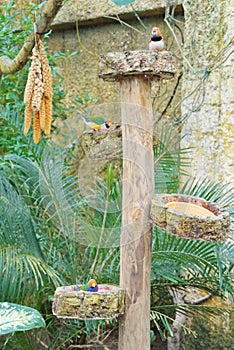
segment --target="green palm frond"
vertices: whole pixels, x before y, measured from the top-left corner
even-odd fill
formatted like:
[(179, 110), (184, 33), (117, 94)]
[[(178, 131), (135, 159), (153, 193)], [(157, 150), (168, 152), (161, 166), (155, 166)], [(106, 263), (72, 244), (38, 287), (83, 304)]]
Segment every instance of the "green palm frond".
[(97, 247), (114, 247), (119, 246), (121, 226), (121, 197), (120, 182), (115, 182), (114, 186), (109, 187), (103, 180), (99, 179), (94, 189), (90, 189), (90, 195), (85, 198), (84, 204), (80, 210), (78, 216), (78, 220), (80, 223), (80, 232), (86, 246), (87, 245)]
[(47, 281), (51, 281), (53, 285), (58, 285), (59, 278), (56, 272), (45, 261), (37, 236), (38, 228), (24, 199), (6, 176), (1, 171), (0, 182), (0, 214), (1, 218), (0, 223), (0, 269), (2, 272), (0, 283), (0, 292), (2, 300), (15, 301), (21, 301), (27, 296), (31, 295), (43, 285)]
[[(170, 305), (166, 304), (161, 306), (154, 305), (151, 311), (151, 319), (156, 327), (160, 334), (162, 339), (166, 339), (168, 335), (173, 337), (173, 330), (171, 326), (175, 319), (167, 314), (172, 311), (187, 317), (201, 317), (205, 319), (208, 317), (210, 322), (216, 322), (216, 316), (220, 316), (222, 313), (227, 315), (231, 312), (229, 307), (224, 307), (213, 306), (201, 305), (192, 305), (184, 304)], [(184, 323), (181, 323), (180, 325), (185, 335), (186, 334), (191, 334), (196, 337), (196, 332), (194, 331)]]
[(158, 285), (165, 285), (191, 286), (205, 289), (212, 293), (222, 295), (227, 291), (233, 295), (234, 293), (231, 281), (232, 280), (231, 271), (233, 267), (233, 258), (229, 259), (234, 249), (234, 244), (230, 242), (220, 243), (213, 243), (200, 240), (191, 240), (174, 236), (161, 229), (155, 229), (155, 236), (153, 248), (152, 266), (153, 278)]
[(7, 243), (4, 247), (1, 243), (0, 254), (0, 267), (2, 274), (0, 284), (0, 292), (2, 300), (22, 302), (26, 298), (31, 299), (29, 298), (37, 292), (46, 283), (51, 283), (55, 286), (58, 286), (61, 281), (59, 276), (55, 270), (39, 258), (35, 256), (28, 251), (23, 251), (22, 248), (15, 246), (11, 246)]
[(1, 244), (5, 242), (11, 245), (16, 243), (20, 243), (22, 250), (29, 250), (30, 248), (31, 253), (38, 257), (38, 258), (43, 259), (42, 253), (38, 241), (36, 237), (36, 231), (34, 223), (30, 213), (22, 198), (2, 172), (0, 175), (0, 217), (2, 218), (0, 221), (0, 233), (1, 231), (0, 242)]
[[(52, 147), (45, 152), (40, 164), (24, 158), (15, 156), (10, 157), (11, 165), (16, 171), (19, 182), (24, 183), (24, 187), (20, 188), (22, 194), (38, 218), (38, 224), (42, 227), (47, 221), (50, 226), (55, 228), (54, 232), (51, 236), (48, 229), (48, 239), (44, 234), (40, 236), (40, 241), (47, 258), (54, 266), (57, 266), (65, 279), (73, 283), (75, 282), (75, 277), (82, 278), (82, 274), (86, 274), (90, 273), (95, 269), (96, 273), (107, 268), (107, 261), (111, 262), (112, 250), (115, 251), (119, 244), (121, 221), (121, 194), (120, 181), (113, 175), (113, 169), (111, 165), (107, 167), (107, 175), (106, 182), (98, 178), (95, 188), (89, 190), (89, 194), (82, 197), (79, 190), (79, 184), (76, 177), (68, 173), (64, 161), (65, 155), (60, 149)], [(83, 253), (87, 246), (89, 257), (87, 261), (87, 252)], [(79, 254), (83, 254), (83, 258), (79, 259)], [(77, 265), (77, 258), (81, 264)], [(76, 250), (79, 245), (79, 251)]]
[[(93, 261), (90, 271), (91, 274), (96, 273), (102, 278), (104, 274), (104, 270), (106, 270), (106, 276), (109, 281), (108, 270), (111, 264), (112, 267), (113, 262), (118, 260), (120, 239), (122, 213), (121, 209), (122, 203), (120, 179), (114, 176), (113, 168), (110, 163), (107, 168), (106, 182), (99, 178), (94, 189), (90, 189), (90, 195), (86, 199), (86, 204), (79, 213), (80, 228), (82, 233), (82, 237), (86, 239), (86, 245), (88, 245), (88, 254), (90, 257), (89, 261)], [(115, 272), (114, 281), (118, 280)]]
[(37, 203), (38, 215), (43, 216), (55, 227), (63, 232), (63, 234), (68, 235), (73, 231), (76, 218), (76, 214), (83, 202), (79, 194), (78, 184), (76, 178), (65, 174), (64, 159), (65, 156), (62, 152), (60, 148), (50, 147), (44, 153), (41, 163), (39, 164), (23, 157), (12, 156), (8, 158), (13, 162), (14, 166), (18, 172), (18, 174), (20, 181), (25, 183), (24, 189), (25, 187), (32, 200)]
[[(173, 323), (174, 319), (163, 312), (162, 312), (155, 310), (151, 310), (150, 314), (151, 320), (155, 326), (161, 337), (161, 339), (166, 340), (168, 335), (173, 337), (173, 331), (171, 325)], [(193, 336), (196, 336), (195, 332), (185, 324), (180, 323), (180, 327), (181, 326), (184, 333), (185, 334), (193, 334)], [(170, 306), (166, 305), (164, 307), (165, 309), (169, 307)], [(172, 307), (175, 309), (175, 306)]]
[(157, 140), (154, 146), (155, 166), (155, 193), (169, 193), (176, 192), (179, 186), (180, 175), (186, 175), (186, 168), (190, 165), (188, 155), (190, 152), (189, 148), (180, 148), (181, 137), (171, 125), (165, 122), (161, 128), (157, 136)]
[(219, 257), (221, 261), (225, 263), (227, 267), (229, 266), (230, 270), (234, 265), (234, 244), (230, 243), (230, 241), (228, 240), (224, 242), (216, 248), (217, 250), (217, 254)]
[(200, 197), (212, 202), (217, 202), (221, 205), (226, 208), (233, 213), (234, 211), (234, 187), (232, 183), (223, 184), (220, 182), (215, 182), (209, 178), (201, 179), (192, 178), (187, 181), (180, 187), (179, 192), (185, 194)]

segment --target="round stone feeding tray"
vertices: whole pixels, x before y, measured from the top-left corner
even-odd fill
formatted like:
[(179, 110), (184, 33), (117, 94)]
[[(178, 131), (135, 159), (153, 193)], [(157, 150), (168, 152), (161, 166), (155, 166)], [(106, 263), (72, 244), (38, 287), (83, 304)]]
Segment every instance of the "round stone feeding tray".
[(55, 292), (54, 298), (52, 309), (53, 314), (59, 318), (82, 319), (87, 319), (91, 320), (98, 319), (108, 319), (116, 317), (119, 315), (124, 313), (124, 290), (116, 286), (108, 285), (99, 285), (99, 290), (95, 292), (78, 291), (76, 285), (66, 286), (58, 287)]
[(198, 197), (179, 194), (162, 194), (153, 196), (151, 211), (151, 217), (156, 225), (164, 228), (171, 233), (183, 237), (195, 239), (201, 239), (209, 241), (225, 240), (230, 230), (230, 216), (228, 212), (215, 203), (207, 201)]

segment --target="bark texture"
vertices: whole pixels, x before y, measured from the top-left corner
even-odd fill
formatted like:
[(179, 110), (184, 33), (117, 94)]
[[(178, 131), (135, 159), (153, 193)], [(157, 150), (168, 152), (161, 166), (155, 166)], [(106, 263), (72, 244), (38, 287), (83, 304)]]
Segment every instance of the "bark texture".
[(124, 290), (121, 289), (115, 286), (105, 285), (99, 285), (99, 292), (92, 292), (78, 291), (76, 285), (68, 286), (58, 287), (55, 292), (52, 310), (54, 315), (60, 318), (81, 319), (102, 319), (111, 318), (115, 317), (124, 312)]
[(148, 77), (152, 80), (167, 79), (173, 78), (176, 71), (174, 64), (173, 58), (171, 53), (167, 51), (161, 52), (145, 50), (139, 50), (137, 51), (113, 52), (101, 56), (99, 77), (103, 78), (103, 79), (112, 81), (121, 79), (124, 76), (135, 75), (143, 75), (144, 77)]
[[(214, 203), (208, 202), (200, 198), (186, 195), (176, 195), (155, 195), (152, 201), (151, 216), (155, 224), (166, 229), (171, 233), (182, 237), (194, 239), (201, 239), (209, 241), (225, 240), (229, 234), (230, 228), (230, 216), (228, 212)], [(198, 209), (204, 209), (211, 212), (212, 216), (203, 216), (189, 213), (191, 204), (194, 206), (198, 206)], [(187, 203), (187, 211), (185, 206), (185, 212), (179, 212), (167, 206), (169, 202)]]
[[(34, 31), (32, 32), (26, 40), (23, 46), (16, 57), (14, 59), (10, 59), (8, 56), (4, 56), (0, 57), (0, 78), (4, 74), (14, 73), (22, 69), (27, 62), (35, 43)], [(59, 10), (62, 6), (64, 0), (48, 0), (42, 9), (39, 22), (37, 26), (38, 33), (44, 33), (48, 31), (55, 17)]]

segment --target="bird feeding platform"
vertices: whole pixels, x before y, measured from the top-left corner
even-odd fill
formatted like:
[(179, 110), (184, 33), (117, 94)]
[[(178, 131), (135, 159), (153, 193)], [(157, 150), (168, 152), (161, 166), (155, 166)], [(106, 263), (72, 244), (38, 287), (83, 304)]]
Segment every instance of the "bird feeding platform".
[[(56, 290), (53, 311), (58, 317), (77, 318), (89, 317), (94, 318), (106, 318), (104, 313), (100, 312), (99, 308), (104, 310), (107, 306), (106, 300), (113, 297), (113, 304), (116, 297), (119, 308), (116, 313), (120, 315), (119, 320), (119, 350), (130, 350), (135, 349), (150, 350), (150, 300), (151, 286), (150, 282), (152, 249), (152, 221), (150, 217), (151, 202), (154, 192), (154, 165), (153, 142), (153, 124), (154, 126), (151, 92), (151, 82), (155, 81), (172, 79), (176, 72), (173, 58), (171, 53), (166, 51), (161, 52), (145, 50), (137, 51), (113, 52), (101, 55), (99, 77), (107, 81), (120, 82), (121, 116), (123, 163), (122, 188), (122, 224), (120, 242), (120, 286), (112, 296), (107, 292), (80, 292), (73, 290), (66, 291), (66, 286)], [(86, 315), (83, 310), (84, 300), (87, 309), (92, 309), (93, 300), (97, 300), (95, 314)], [(58, 306), (61, 300), (65, 314), (61, 315)], [(124, 299), (124, 308), (121, 306)], [(70, 304), (74, 305), (69, 309)]]
[(150, 217), (151, 202), (154, 191), (154, 165), (153, 142), (153, 127), (154, 123), (153, 116), (151, 90), (151, 82), (166, 79), (172, 79), (176, 72), (173, 58), (171, 53), (166, 51), (162, 52), (146, 50), (137, 51), (112, 52), (101, 56), (99, 77), (107, 81), (120, 82), (121, 110), (122, 145), (123, 155), (122, 196), (122, 224), (120, 242), (120, 287), (125, 290), (125, 312), (119, 319), (119, 350), (130, 350), (135, 349), (150, 350), (150, 300), (151, 286), (150, 282), (152, 250), (152, 223)]
[(231, 223), (230, 218), (230, 214), (223, 208), (216, 203), (210, 202), (198, 197), (181, 194), (160, 194), (153, 197), (151, 211), (151, 217), (154, 223), (158, 226), (164, 228), (169, 232), (179, 237), (194, 239), (201, 239), (207, 241), (222, 241), (226, 239), (230, 231), (230, 227)]
[[(120, 81), (123, 79), (130, 80), (134, 77), (140, 79), (146, 79), (149, 81), (156, 80), (156, 81), (164, 79), (168, 80), (173, 78), (176, 71), (173, 58), (171, 52), (166, 51), (158, 52), (160, 51), (141, 50), (136, 51), (112, 52), (101, 56), (100, 65), (99, 77), (107, 81)], [(130, 93), (134, 94), (134, 90)], [(122, 97), (120, 102), (123, 102)]]
[(102, 284), (98, 286), (98, 292), (91, 292), (80, 290), (78, 290), (76, 285), (58, 287), (55, 292), (54, 297), (52, 308), (53, 314), (59, 318), (94, 320), (95, 319), (109, 319), (114, 318), (124, 313), (124, 290), (116, 286), (110, 285)]

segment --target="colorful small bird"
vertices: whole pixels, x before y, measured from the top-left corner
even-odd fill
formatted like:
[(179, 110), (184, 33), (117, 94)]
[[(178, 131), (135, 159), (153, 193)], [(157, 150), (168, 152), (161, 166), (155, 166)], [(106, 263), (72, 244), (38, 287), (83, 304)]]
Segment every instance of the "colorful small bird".
[(112, 124), (112, 120), (110, 120), (102, 118), (94, 118), (92, 121), (87, 118), (83, 113), (79, 113), (80, 115), (83, 119), (86, 124), (91, 127), (94, 132), (99, 131), (107, 131), (110, 127)]
[(85, 291), (90, 292), (97, 292), (98, 290), (98, 286), (96, 280), (92, 279), (90, 279), (88, 283), (82, 286), (80, 286), (76, 289)]
[(159, 51), (163, 51), (164, 46), (164, 42), (160, 29), (157, 27), (153, 27), (151, 34), (151, 37), (149, 43), (149, 50)]

